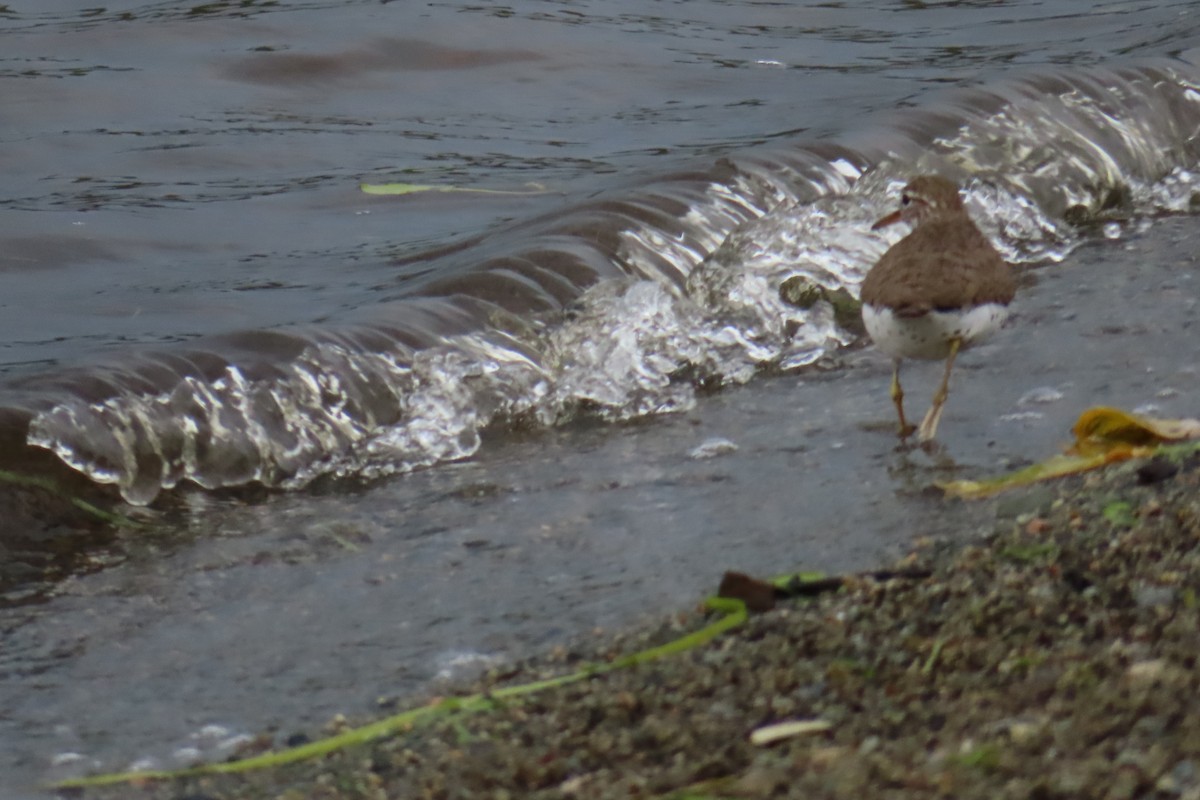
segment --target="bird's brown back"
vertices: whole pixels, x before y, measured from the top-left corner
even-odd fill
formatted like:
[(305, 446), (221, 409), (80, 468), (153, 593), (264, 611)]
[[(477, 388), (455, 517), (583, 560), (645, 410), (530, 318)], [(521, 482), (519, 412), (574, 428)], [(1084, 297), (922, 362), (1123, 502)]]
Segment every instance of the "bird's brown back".
[(1015, 295), (1016, 285), (1012, 270), (965, 212), (938, 215), (924, 221), (907, 236), (889, 249), (867, 275), (862, 285), (861, 298), (865, 304), (888, 307), (902, 316), (917, 316), (936, 309), (954, 309), (986, 303), (1009, 304)]

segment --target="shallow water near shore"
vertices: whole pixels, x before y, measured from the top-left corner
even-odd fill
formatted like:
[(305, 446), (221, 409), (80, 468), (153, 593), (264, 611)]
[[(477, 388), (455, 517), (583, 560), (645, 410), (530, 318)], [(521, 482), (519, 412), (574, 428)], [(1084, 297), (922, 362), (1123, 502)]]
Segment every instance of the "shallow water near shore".
[[(211, 4), (188, 16), (168, 5), (128, 3), (87, 16), (46, 6), (2, 15), (8, 81), (25, 119), (4, 141), (15, 176), (0, 204), (2, 335), (1, 434), (33, 443), (142, 504), (118, 509), (148, 524), (84, 548), (78, 568), (46, 581), (8, 581), (0, 618), (0, 790), (16, 796), (49, 777), (223, 757), (246, 734), (312, 732), (336, 712), (360, 713), (437, 681), (700, 600), (729, 568), (763, 575), (798, 568), (837, 572), (878, 566), (922, 536), (965, 537), (1022, 501), (944, 502), (932, 481), (991, 474), (1056, 452), (1080, 410), (1104, 403), (1170, 416), (1196, 416), (1197, 238), (1193, 208), (1196, 91), (1189, 61), (1118, 71), (1125, 58), (1170, 55), (1197, 44), (1190, 3), (1113, 4), (1072, 20), (1073, 40), (1045, 22), (1067, 6), (896, 9), (878, 3), (866, 25), (857, 10), (746, 5), (688, 4), (654, 17), (632, 8), (522, 3), (504, 13), (448, 4), (398, 18), (399, 3)], [(910, 163), (971, 179), (968, 205), (1023, 273), (1012, 326), (959, 361), (937, 452), (896, 451), (886, 358), (856, 346), (823, 300), (804, 310), (781, 305), (777, 281), (793, 268), (827, 289), (848, 288), (887, 242), (864, 231)], [(549, 195), (364, 198), (357, 181), (403, 180), (516, 190), (535, 180)], [(293, 377), (318, 399), (279, 429), (248, 400), (287, 398)], [(359, 376), (400, 387), (396, 419), (346, 388)], [(906, 365), (909, 414), (922, 414), (941, 365)], [(290, 492), (205, 492), (187, 481), (233, 487), (255, 475)], [(222, 429), (277, 435), (205, 451)], [(946, 82), (987, 87), (954, 100), (929, 99)], [(1047, 72), (997, 89), (1013, 64)], [(43, 53), (68, 43), (77, 55), (62, 66)], [(919, 116), (863, 122), (900, 106)], [(325, 436), (287, 438), (309, 421)]]

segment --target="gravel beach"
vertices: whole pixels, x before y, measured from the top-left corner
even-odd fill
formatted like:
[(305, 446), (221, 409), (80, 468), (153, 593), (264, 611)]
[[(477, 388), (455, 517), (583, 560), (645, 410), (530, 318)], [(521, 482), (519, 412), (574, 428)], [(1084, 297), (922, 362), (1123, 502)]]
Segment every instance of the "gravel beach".
[[(434, 722), (314, 760), (236, 775), (211, 775), (85, 790), (85, 797), (226, 798), (725, 797), (1200, 798), (1200, 606), (1200, 455), (1126, 463), (1090, 474), (1020, 490), (998, 503), (996, 523), (964, 546), (925, 541), (901, 563), (903, 578), (848, 577), (840, 589), (805, 599), (788, 599), (707, 644), (661, 659), (496, 704), (486, 712), (440, 715)], [(566, 648), (487, 676), (464, 693), (535, 681), (668, 642), (712, 620), (698, 609), (635, 631)], [(766, 744), (753, 743), (755, 730), (790, 721), (808, 722)]]

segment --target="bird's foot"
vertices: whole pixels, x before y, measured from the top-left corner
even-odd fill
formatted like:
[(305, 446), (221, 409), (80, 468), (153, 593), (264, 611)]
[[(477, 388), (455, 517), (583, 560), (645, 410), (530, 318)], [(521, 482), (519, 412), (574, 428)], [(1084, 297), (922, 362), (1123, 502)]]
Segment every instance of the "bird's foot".
[(896, 452), (907, 452), (913, 449), (913, 445), (911, 439), (912, 434), (916, 432), (917, 427), (902, 420), (897, 427), (898, 442), (895, 449)]
[(945, 450), (944, 446), (939, 442), (933, 439), (919, 440), (917, 446), (925, 453), (930, 456), (939, 456), (944, 454)]
[(928, 411), (917, 431), (917, 436), (919, 444), (924, 445), (934, 441), (944, 406), (942, 403), (935, 403)]

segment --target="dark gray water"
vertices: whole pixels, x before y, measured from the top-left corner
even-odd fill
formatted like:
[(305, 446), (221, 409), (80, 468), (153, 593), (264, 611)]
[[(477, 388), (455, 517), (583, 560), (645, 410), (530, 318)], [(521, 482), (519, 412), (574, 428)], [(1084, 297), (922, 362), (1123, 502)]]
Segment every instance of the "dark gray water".
[[(705, 2), (698, 6), (531, 3), (485, 9), (451, 2), (423, 6), (338, 1), (296, 3), (113, 3), (83, 11), (81, 3), (14, 3), (0, 21), (5, 109), (1, 132), (6, 181), (0, 196), (4, 309), (0, 359), (8, 372), (75, 361), (83, 354), (284, 323), (303, 324), (381, 300), (403, 274), (389, 259), (474, 236), (509, 220), (527, 218), (643, 174), (800, 129), (832, 129), (839, 121), (838, 97), (853, 96), (862, 108), (886, 107), (896, 91), (883, 80), (873, 90), (853, 73), (884, 70), (885, 58), (862, 64), (852, 40), (877, 36), (856, 26), (857, 14), (829, 9), (800, 10)], [(517, 190), (534, 181), (551, 191), (540, 197), (446, 195), (374, 200), (357, 192), (358, 183), (396, 181)], [(920, 78), (906, 78), (903, 93), (916, 91)], [(804, 76), (820, 77), (799, 92)]]
[[(50, 540), (43, 577), (10, 554), (0, 624), (0, 786), (28, 786), (50, 775), (219, 756), (237, 735), (276, 725), (284, 735), (451, 672), (693, 602), (713, 587), (722, 570), (861, 569), (887, 558), (922, 533), (952, 535), (995, 508), (944, 503), (923, 491), (935, 477), (983, 474), (1051, 453), (1080, 409), (1098, 401), (1186, 415), (1197, 388), (1193, 201), (1200, 121), (1197, 15), (1188, 3), (1034, 4), (515, 4), (505, 7), (360, 3), (129, 3), (91, 10), (45, 1), (0, 11), (0, 156), (7, 179), (0, 195), (0, 404), (5, 466), (47, 454), (138, 504), (150, 530), (75, 534), (73, 523), (21, 518), (0, 545)], [(973, 213), (1027, 277), (1015, 327), (964, 359), (943, 425), (946, 451), (935, 461), (892, 452), (886, 362), (854, 342), (824, 301), (804, 310), (780, 302), (778, 286), (791, 277), (850, 292), (888, 242), (866, 230), (913, 169), (940, 170), (963, 181)], [(530, 195), (445, 194), (371, 198), (356, 191), (360, 180), (548, 191)], [(291, 490), (257, 499), (201, 491), (250, 481)], [(923, 402), (938, 369), (909, 369), (909, 397)]]

